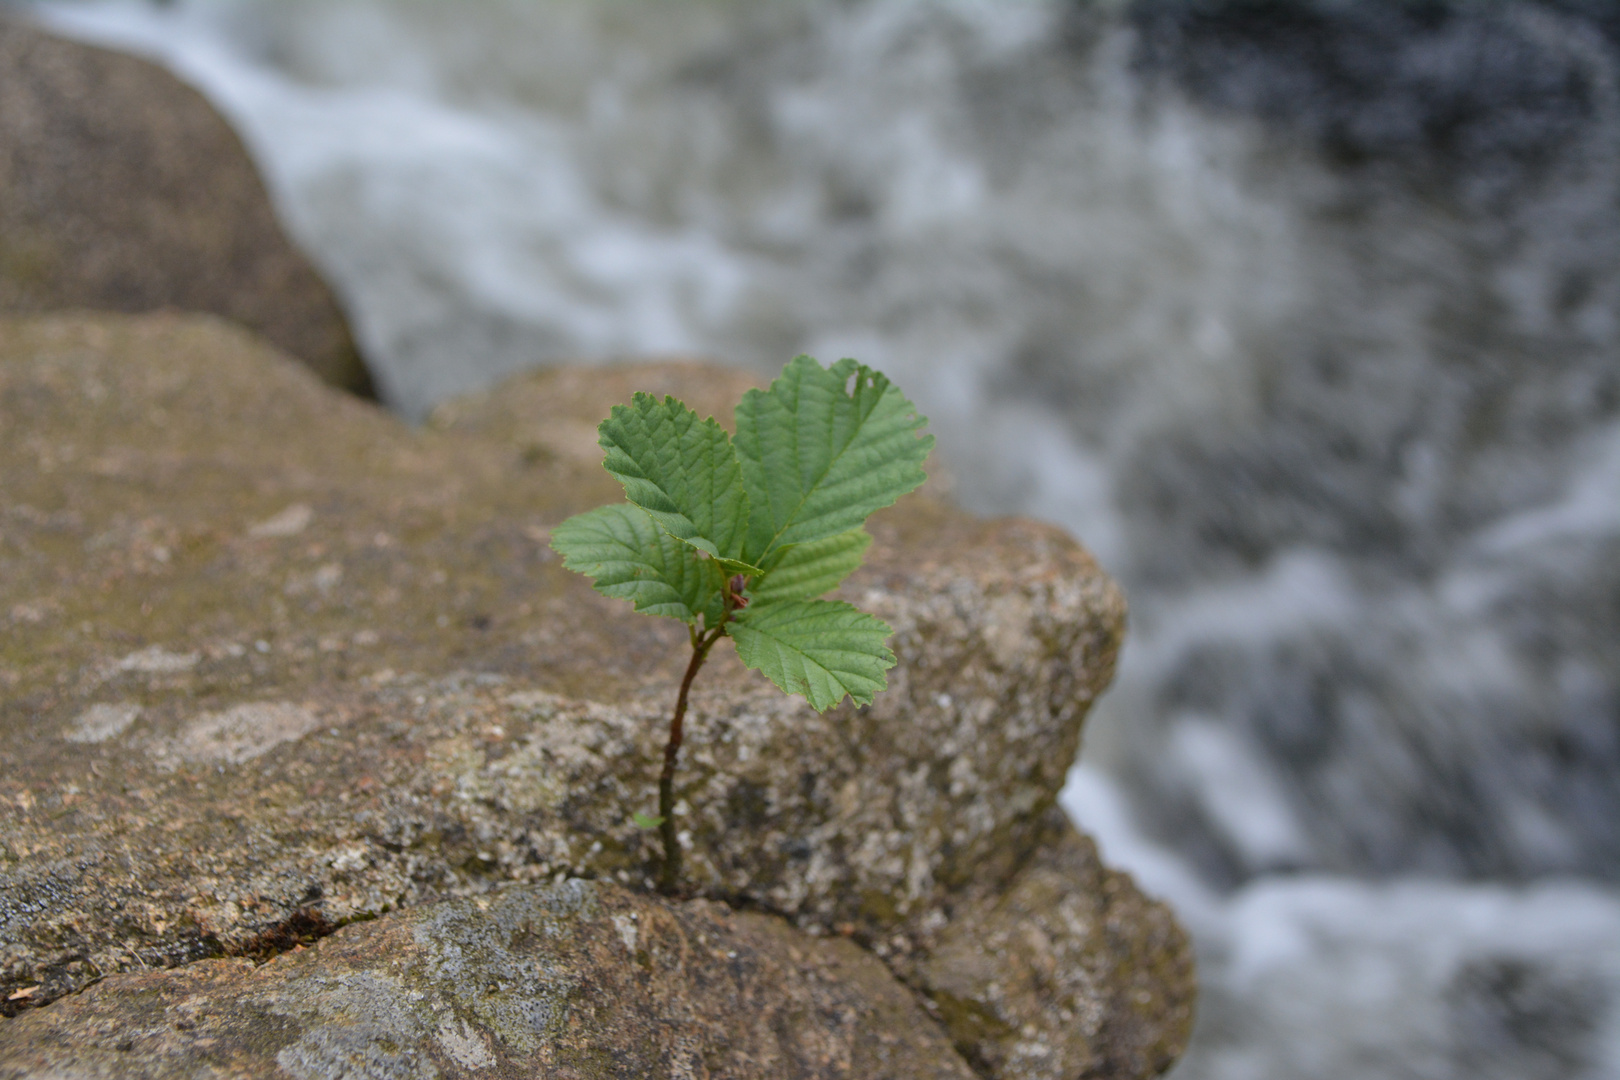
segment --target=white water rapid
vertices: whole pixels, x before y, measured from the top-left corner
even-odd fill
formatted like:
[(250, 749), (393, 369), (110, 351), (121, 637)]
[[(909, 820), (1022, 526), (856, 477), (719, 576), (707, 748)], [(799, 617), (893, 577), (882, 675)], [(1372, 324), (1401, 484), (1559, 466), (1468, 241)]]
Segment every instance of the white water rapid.
[(1072, 528), (1127, 587), (1134, 619), (1119, 681), (1094, 717), (1064, 804), (1149, 889), (1172, 900), (1199, 942), (1203, 993), (1195, 1042), (1174, 1080), (1595, 1080), (1620, 1073), (1620, 18), (1603, 2), (1121, 0), (486, 0), (476, 5), (407, 0), (57, 0), (30, 8), (60, 31), (154, 56), (203, 90), (239, 128), (265, 172), (289, 228), (337, 286), (387, 401), (407, 415), (533, 364), (684, 352), (772, 371), (797, 352), (856, 356), (892, 374), (929, 415), (966, 506), (1035, 515)]

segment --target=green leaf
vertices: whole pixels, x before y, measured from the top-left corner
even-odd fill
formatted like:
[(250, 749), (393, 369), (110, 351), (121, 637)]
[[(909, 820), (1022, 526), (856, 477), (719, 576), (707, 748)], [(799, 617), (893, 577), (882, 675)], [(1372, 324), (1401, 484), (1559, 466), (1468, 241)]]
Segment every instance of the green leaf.
[(662, 825), (664, 818), (660, 816), (650, 815), (639, 812), (635, 812), (632, 816), (633, 823), (640, 829), (652, 829), (657, 828)]
[(714, 419), (703, 420), (677, 399), (667, 396), (661, 401), (645, 393), (635, 394), (630, 405), (615, 406), (599, 427), (599, 442), (606, 451), (604, 466), (622, 482), (629, 501), (645, 509), (670, 535), (714, 557), (735, 560), (740, 558), (749, 518), (749, 504), (731, 439)]
[(847, 694), (858, 704), (869, 704), (876, 693), (886, 687), (885, 670), (895, 664), (894, 655), (884, 644), (892, 629), (880, 620), (843, 602), (820, 600), (791, 600), (771, 603), (758, 602), (735, 614), (725, 630), (735, 643), (737, 654), (748, 667), (761, 671), (785, 692), (802, 694), (818, 712), (834, 706)]
[(855, 529), (822, 539), (778, 548), (779, 555), (758, 584), (750, 586), (747, 594), (751, 602), (767, 602), (816, 598), (835, 588), (852, 572), (859, 567), (872, 539), (863, 529)]
[(751, 514), (743, 557), (762, 565), (778, 547), (822, 539), (859, 527), (869, 514), (919, 486), (926, 477), (921, 466), (933, 444), (932, 436), (917, 437), (926, 420), (885, 376), (853, 360), (840, 360), (829, 371), (807, 355), (795, 358), (766, 391), (750, 390), (736, 408), (736, 448)]
[(739, 574), (755, 577), (762, 575), (765, 571), (761, 568), (750, 563), (728, 558), (716, 558), (712, 560), (715, 566), (725, 571), (728, 575)]
[(721, 590), (720, 574), (712, 561), (702, 559), (691, 549), (668, 534), (647, 511), (625, 503), (599, 507), (568, 519), (552, 530), (550, 546), (562, 556), (564, 566), (593, 578), (595, 588), (607, 596), (632, 600), (637, 611), (693, 622)]

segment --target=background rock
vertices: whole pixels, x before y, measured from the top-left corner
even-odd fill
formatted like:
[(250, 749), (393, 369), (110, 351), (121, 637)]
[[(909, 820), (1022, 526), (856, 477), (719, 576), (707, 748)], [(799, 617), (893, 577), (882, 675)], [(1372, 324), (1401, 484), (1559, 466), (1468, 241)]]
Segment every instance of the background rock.
[[(661, 733), (685, 657), (683, 628), (599, 596), (551, 555), (547, 529), (570, 513), (621, 497), (615, 483), (580, 446), (592, 421), (636, 388), (680, 394), (701, 411), (728, 412), (747, 379), (693, 364), (537, 375), (440, 414), (435, 431), (412, 431), (370, 406), (331, 392), (230, 325), (204, 318), (100, 316), (0, 322), (0, 475), (4, 475), (0, 750), (12, 766), (0, 779), (0, 997), (42, 1004), (114, 973), (226, 954), (258, 955), (348, 921), (518, 883), (576, 875), (643, 887), (657, 865), (656, 837), (628, 820), (653, 800)], [(979, 521), (920, 496), (872, 519), (875, 546), (844, 594), (892, 622), (899, 665), (874, 706), (816, 714), (719, 650), (697, 685), (678, 785), (693, 892), (785, 915), (810, 932), (848, 934), (922, 987), (937, 946), (999, 931), (998, 898), (1036, 858), (1074, 861), (1049, 816), (1089, 703), (1110, 677), (1122, 627), (1123, 601), (1082, 550), (1058, 530), (1019, 520)], [(1055, 1009), (1035, 990), (996, 1006), (1012, 1043), (1052, 1046), (1056, 1062), (1101, 1062), (1123, 1077), (1161, 1069), (1186, 1038), (1191, 983), (1186, 944), (1165, 913), (1090, 856), (1079, 882), (1112, 882), (1111, 941)], [(984, 977), (1010, 985), (1029, 959), (1006, 949), (948, 988), (965, 1001)], [(985, 1051), (993, 1076), (1057, 1076), (1012, 1051)], [(1090, 927), (1048, 925), (1060, 955), (1079, 956)], [(1163, 1005), (1147, 1020), (1125, 985)]]
[(914, 998), (877, 960), (845, 940), (812, 939), (774, 918), (699, 900), (675, 906), (607, 884), (573, 880), (554, 885), (523, 886), (346, 928), (309, 949), (282, 954), (260, 968), (245, 959), (204, 961), (178, 970), (115, 976), (73, 998), (22, 1017), (0, 1035), (8, 1049), (0, 1078), (89, 1077), (289, 1076), (301, 1080), (334, 1080), (339, 1077), (443, 1078), (501, 1075), (589, 1078), (671, 1076), (968, 1080), (973, 1074)]
[(988, 1075), (1055, 1078), (1085, 1076), (1151, 1076), (1165, 1071), (1180, 1057), (1192, 1018), (1194, 978), (1182, 932), (1165, 906), (1145, 899), (1126, 875), (1103, 867), (1092, 844), (1056, 810), (1049, 813), (1049, 838), (1004, 890), (961, 910), (930, 954), (900, 968), (910, 983), (929, 995), (953, 1040), (971, 1062)]
[(237, 136), (202, 96), (150, 62), (51, 36), (0, 14), (0, 312), (23, 313), (78, 308), (131, 312), (171, 309), (210, 312), (241, 322), (307, 364), (328, 383), (367, 396), (373, 389), (338, 306), (326, 285), (281, 231), (263, 184)]

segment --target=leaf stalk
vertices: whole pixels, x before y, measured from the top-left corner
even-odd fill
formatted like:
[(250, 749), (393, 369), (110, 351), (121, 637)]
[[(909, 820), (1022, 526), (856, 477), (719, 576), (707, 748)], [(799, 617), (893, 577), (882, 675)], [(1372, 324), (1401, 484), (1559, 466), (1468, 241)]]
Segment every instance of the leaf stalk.
[(723, 613), (717, 624), (699, 634), (695, 627), (689, 628), (693, 652), (681, 683), (670, 724), (659, 783), (659, 801), (660, 831), (664, 847), (664, 859), (660, 872), (659, 891), (665, 895), (675, 895), (679, 888), (682, 865), (682, 852), (675, 823), (674, 806), (674, 776), (683, 736), (683, 726), (691, 685), (713, 646), (724, 634), (725, 626), (739, 602), (746, 604), (733, 590), (734, 581), (727, 583), (723, 596)]

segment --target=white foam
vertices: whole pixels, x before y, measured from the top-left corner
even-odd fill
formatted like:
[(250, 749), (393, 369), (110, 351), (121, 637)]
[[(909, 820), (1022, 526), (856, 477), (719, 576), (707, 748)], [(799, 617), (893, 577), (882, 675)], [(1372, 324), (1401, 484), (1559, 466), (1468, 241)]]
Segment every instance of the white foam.
[(1177, 767), (1182, 770), (1199, 805), (1230, 842), (1251, 872), (1307, 863), (1310, 849), (1284, 794), (1273, 775), (1237, 734), (1214, 718), (1192, 714), (1178, 717), (1171, 725), (1167, 751)]
[(1562, 495), (1550, 503), (1507, 517), (1482, 532), (1475, 541), (1479, 550), (1488, 554), (1506, 554), (1529, 549), (1544, 549), (1563, 540), (1612, 538), (1620, 535), (1620, 424), (1596, 434), (1577, 457)]
[(1519, 887), (1416, 880), (1379, 884), (1320, 874), (1269, 877), (1219, 898), (1174, 854), (1142, 837), (1123, 798), (1105, 773), (1077, 764), (1064, 791), (1063, 806), (1097, 840), (1104, 859), (1131, 872), (1146, 891), (1170, 901), (1199, 942), (1201, 994), (1192, 1049), (1171, 1075), (1178, 1080), (1293, 1080), (1298, 1077), (1422, 1077), (1434, 1080), (1555, 1076), (1595, 1080), (1620, 1073), (1620, 891), (1568, 880)]

